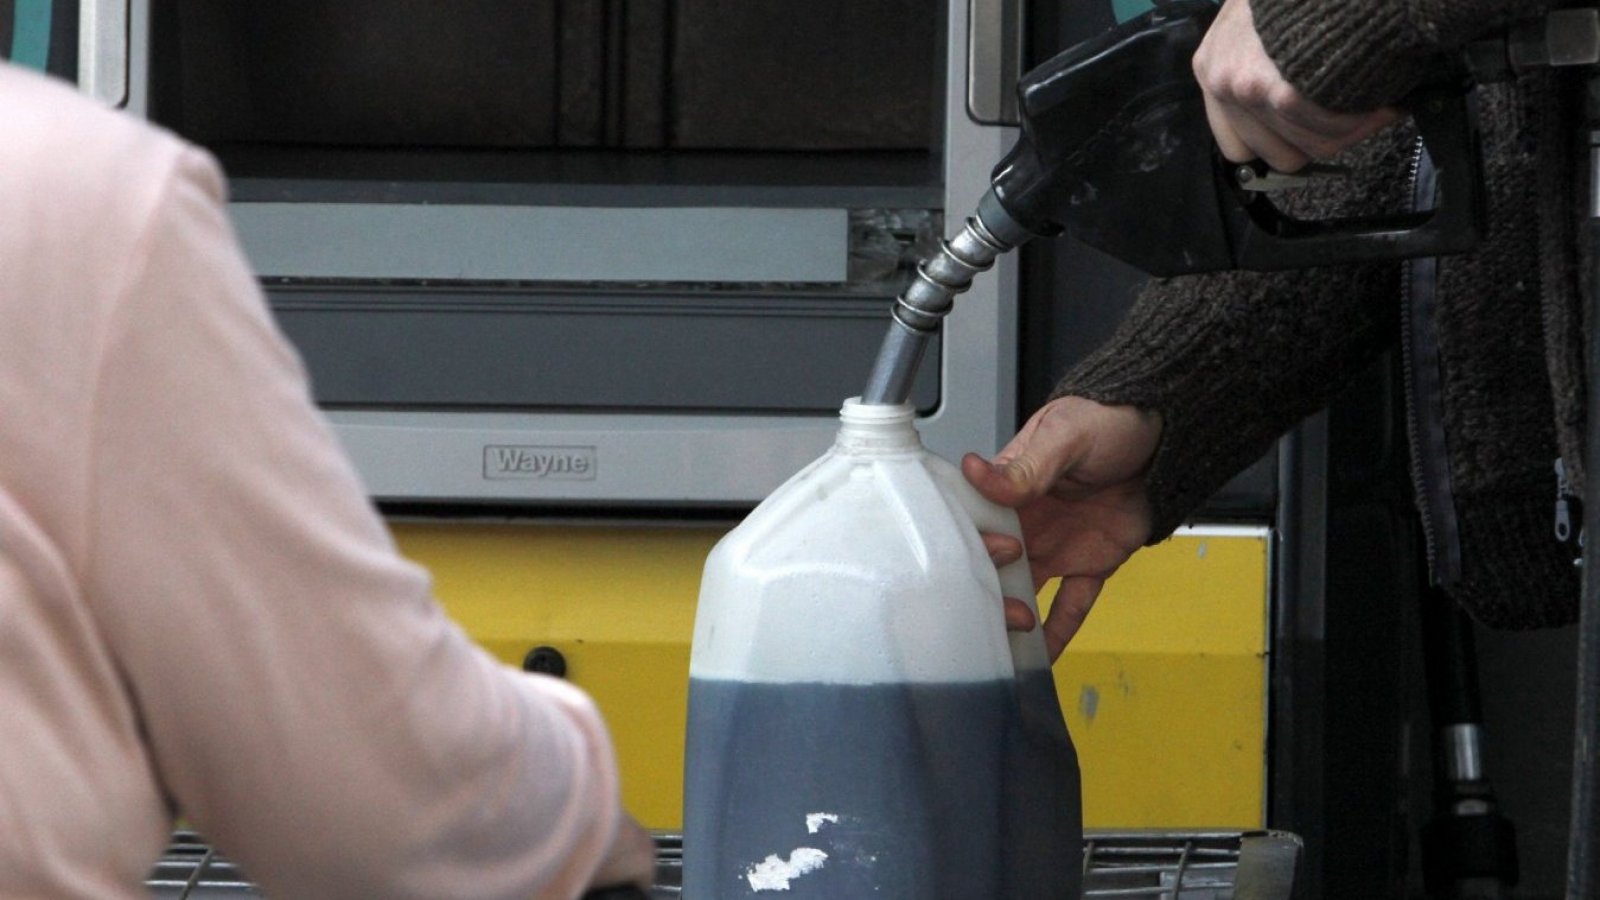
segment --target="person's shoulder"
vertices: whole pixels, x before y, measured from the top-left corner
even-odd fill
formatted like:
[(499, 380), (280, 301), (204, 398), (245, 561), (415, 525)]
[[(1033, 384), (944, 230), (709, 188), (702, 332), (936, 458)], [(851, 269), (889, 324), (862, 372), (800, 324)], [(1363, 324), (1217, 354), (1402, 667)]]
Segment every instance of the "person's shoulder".
[(116, 219), (139, 220), (148, 212), (190, 148), (176, 136), (79, 94), (71, 85), (12, 65), (0, 63), (0, 195), (23, 208), (51, 207), (63, 211), (93, 211), (103, 224), (115, 224)]

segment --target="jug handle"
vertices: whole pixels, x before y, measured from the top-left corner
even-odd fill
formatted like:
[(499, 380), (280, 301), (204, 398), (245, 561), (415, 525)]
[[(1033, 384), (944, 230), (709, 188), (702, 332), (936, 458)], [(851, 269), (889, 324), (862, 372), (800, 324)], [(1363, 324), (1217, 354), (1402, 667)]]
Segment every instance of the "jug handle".
[[(979, 531), (1009, 535), (1021, 542), (1023, 537), (1020, 521), (1015, 510), (996, 504), (981, 495), (958, 475), (954, 493)], [(997, 569), (1001, 596), (1016, 598), (1027, 605), (1037, 621), (1042, 621), (1034, 589), (1030, 565), (1025, 548), (1017, 560)], [(1051, 666), (1041, 627), (1036, 627), (1027, 632), (1010, 632), (1009, 637), (1014, 666), (1018, 672)]]

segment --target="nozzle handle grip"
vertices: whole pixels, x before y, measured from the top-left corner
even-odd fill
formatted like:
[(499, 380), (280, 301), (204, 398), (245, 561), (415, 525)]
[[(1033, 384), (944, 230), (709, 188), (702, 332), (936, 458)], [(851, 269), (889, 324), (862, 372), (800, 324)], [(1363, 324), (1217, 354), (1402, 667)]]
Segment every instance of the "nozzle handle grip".
[[(1485, 217), (1480, 155), (1474, 103), (1465, 86), (1448, 85), (1422, 88), (1404, 100), (1438, 173), (1437, 201), (1433, 209), (1380, 216), (1313, 221), (1296, 219), (1283, 213), (1264, 196), (1240, 197), (1241, 189), (1231, 182), (1223, 188), (1235, 196), (1221, 204), (1235, 251), (1235, 267), (1256, 270), (1290, 269), (1338, 263), (1378, 262), (1400, 259), (1450, 255), (1471, 249), (1481, 238)], [(1219, 166), (1234, 168), (1219, 156)], [(1219, 175), (1219, 184), (1232, 177)]]

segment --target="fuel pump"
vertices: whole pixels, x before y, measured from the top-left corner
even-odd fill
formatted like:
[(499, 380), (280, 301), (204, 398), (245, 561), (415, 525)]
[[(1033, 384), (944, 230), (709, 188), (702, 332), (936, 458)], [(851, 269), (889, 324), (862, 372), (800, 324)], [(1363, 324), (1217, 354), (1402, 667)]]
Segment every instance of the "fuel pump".
[[(1430, 209), (1374, 218), (1306, 222), (1285, 215), (1271, 201), (1272, 188), (1295, 185), (1297, 177), (1223, 160), (1212, 139), (1190, 61), (1217, 9), (1207, 0), (1174, 0), (1051, 59), (1024, 76), (1018, 86), (1021, 138), (991, 174), (991, 187), (961, 230), (924, 264), (893, 307), (893, 320), (862, 395), (866, 404), (900, 404), (907, 396), (925, 346), (962, 292), (1001, 255), (1035, 237), (1066, 233), (1152, 275), (1166, 276), (1233, 269), (1280, 270), (1327, 264), (1437, 257), (1470, 250), (1483, 233), (1485, 212), (1471, 83), (1499, 81), (1531, 67), (1576, 66), (1589, 70), (1587, 120), (1590, 192), (1586, 230), (1588, 308), (1600, 309), (1600, 143), (1600, 16), (1594, 8), (1560, 9), (1468, 47), (1462, 59), (1441, 66), (1438, 80), (1405, 100), (1436, 173), (1435, 205)], [(1434, 609), (1429, 655), (1439, 661), (1433, 702), (1441, 753), (1460, 765), (1444, 766), (1440, 787), (1441, 813), (1425, 837), (1430, 883), (1492, 881), (1499, 887), (1516, 882), (1515, 847), (1509, 824), (1497, 816), (1477, 754), (1477, 701), (1470, 638), (1460, 621)], [(1600, 551), (1585, 543), (1567, 897), (1586, 898), (1600, 895), (1600, 856), (1594, 835), (1600, 781), (1600, 579), (1592, 578)], [(1590, 336), (1587, 471), (1600, 469), (1600, 340)], [(1585, 534), (1600, 528), (1600, 490), (1592, 485), (1584, 507)]]

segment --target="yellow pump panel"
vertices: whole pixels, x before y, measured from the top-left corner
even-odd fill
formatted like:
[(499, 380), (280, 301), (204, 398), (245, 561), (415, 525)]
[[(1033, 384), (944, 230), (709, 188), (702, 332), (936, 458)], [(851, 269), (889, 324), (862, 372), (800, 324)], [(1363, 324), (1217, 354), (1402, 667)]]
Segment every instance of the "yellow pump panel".
[(1268, 537), (1265, 529), (1201, 529), (1184, 531), (1156, 547), (1142, 550), (1106, 584), (1088, 620), (1055, 668), (1055, 681), (1082, 766), (1086, 826), (1098, 829), (1250, 829), (1264, 827), (1266, 775)]
[(566, 658), (568, 678), (585, 689), (601, 708), (613, 736), (622, 776), (624, 803), (637, 819), (655, 829), (677, 829), (681, 822), (683, 738), (687, 704), (688, 651), (703, 561), (724, 530), (699, 528), (559, 527), (398, 523), (392, 526), (403, 553), (433, 571), (436, 593), (449, 614), (498, 659), (519, 667), (531, 648), (552, 646)]
[[(1091, 828), (1253, 828), (1262, 826), (1265, 788), (1266, 633), (1268, 576), (1267, 535), (1265, 529), (1200, 529), (1141, 552), (1106, 585), (1092, 616), (1056, 669), (1056, 680), (1084, 770), (1085, 824)], [(624, 800), (630, 810), (651, 829), (679, 829), (689, 646), (703, 560), (725, 530), (705, 527), (611, 527), (395, 522), (391, 525), (403, 552), (432, 571), (439, 600), (472, 637), (505, 663), (518, 666), (533, 647), (553, 646), (568, 662), (567, 677), (593, 695), (612, 730), (622, 771)]]

